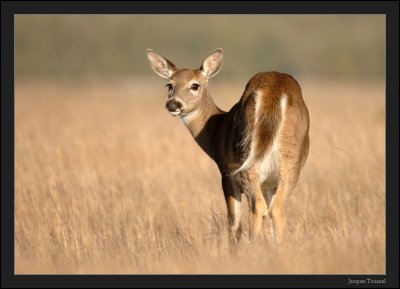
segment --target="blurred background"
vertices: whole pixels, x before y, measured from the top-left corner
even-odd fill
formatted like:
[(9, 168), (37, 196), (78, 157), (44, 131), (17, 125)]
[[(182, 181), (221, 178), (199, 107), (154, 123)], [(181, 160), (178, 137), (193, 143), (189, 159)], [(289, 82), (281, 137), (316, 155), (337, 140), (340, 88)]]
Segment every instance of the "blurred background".
[[(22, 273), (158, 273), (339, 274), (384, 274), (385, 267), (385, 15), (15, 15), (15, 273)], [(219, 47), (224, 48), (224, 68), (210, 83), (210, 92), (216, 104), (223, 110), (229, 110), (239, 99), (248, 80), (257, 72), (274, 70), (291, 74), (299, 81), (310, 116), (310, 152), (297, 185), (288, 203), (288, 242), (278, 248), (266, 229), (264, 241), (255, 246), (248, 242), (247, 200), (243, 197), (243, 238), (236, 255), (230, 254), (227, 230), (226, 208), (218, 168), (196, 143), (179, 118), (174, 118), (164, 109), (167, 96), (166, 81), (151, 71), (145, 52), (148, 47), (153, 49), (182, 68), (198, 68), (206, 56)]]
[(144, 50), (151, 48), (171, 60), (179, 67), (199, 67), (203, 58), (216, 48), (220, 47), (224, 48), (224, 69), (220, 77), (228, 78), (237, 77), (247, 77), (259, 71), (274, 70), (305, 76), (359, 78), (383, 78), (385, 71), (385, 15), (380, 15), (15, 15), (15, 59), (16, 77), (36, 76), (54, 78), (74, 78), (90, 76), (129, 75), (145, 76), (152, 73), (148, 65)]

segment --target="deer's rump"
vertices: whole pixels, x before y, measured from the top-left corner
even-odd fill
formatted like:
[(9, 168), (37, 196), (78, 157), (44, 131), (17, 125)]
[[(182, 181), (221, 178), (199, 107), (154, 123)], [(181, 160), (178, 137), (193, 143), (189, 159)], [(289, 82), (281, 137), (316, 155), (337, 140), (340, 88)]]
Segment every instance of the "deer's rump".
[(289, 75), (276, 72), (258, 73), (249, 81), (243, 94), (238, 104), (233, 107), (231, 112), (233, 115), (232, 119), (235, 123), (233, 133), (236, 134), (236, 144), (233, 145), (236, 152), (236, 160), (240, 166), (235, 172), (236, 173), (247, 169), (253, 165), (260, 164), (273, 149), (275, 143), (279, 141), (279, 137), (280, 129), (286, 116), (287, 107), (300, 104), (302, 100), (300, 88), (297, 82)]

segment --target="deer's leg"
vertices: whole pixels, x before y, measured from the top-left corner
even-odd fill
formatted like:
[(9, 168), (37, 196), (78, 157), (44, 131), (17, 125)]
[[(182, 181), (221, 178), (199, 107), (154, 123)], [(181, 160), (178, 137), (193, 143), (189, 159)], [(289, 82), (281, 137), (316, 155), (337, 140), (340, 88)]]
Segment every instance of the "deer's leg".
[(242, 231), (240, 219), (241, 215), (241, 193), (237, 186), (237, 185), (233, 179), (229, 177), (223, 177), (222, 182), (225, 199), (226, 201), (228, 214), (229, 232), (231, 243), (237, 244), (240, 240)]
[(277, 183), (264, 183), (260, 186), (267, 204), (267, 207), (264, 212), (263, 217), (263, 226), (266, 227), (261, 230), (267, 235), (265, 236), (272, 237), (273, 235), (273, 228), (272, 219), (270, 215), (270, 211), (272, 204), (274, 200), (275, 194), (277, 190)]
[(259, 178), (258, 174), (254, 172), (250, 172), (252, 173), (247, 173), (246, 179), (243, 185), (245, 186), (246, 195), (248, 198), (249, 210), (250, 208), (249, 217), (249, 234), (250, 240), (252, 240), (259, 237), (261, 230), (263, 221), (263, 217), (267, 208), (267, 204), (260, 187)]
[(298, 181), (300, 170), (298, 165), (288, 165), (283, 162), (281, 169), (280, 175), (281, 175), (279, 184), (275, 194), (272, 199), (271, 206), (269, 211), (273, 224), (275, 239), (278, 243), (283, 242), (286, 226), (286, 202), (288, 197)]
[(273, 223), (275, 238), (277, 242), (283, 241), (286, 227), (286, 200), (296, 185), (299, 178), (301, 168), (302, 168), (307, 158), (309, 150), (308, 121), (309, 121), (308, 117), (299, 119), (293, 114), (286, 114), (285, 119), (280, 132), (280, 158), (279, 181), (278, 187), (274, 197), (273, 196), (270, 213)]
[(271, 218), (273, 223), (274, 233), (275, 238), (277, 242), (281, 242), (283, 239), (283, 237), (286, 225), (285, 212), (284, 207), (284, 203), (286, 199), (287, 193), (284, 184), (281, 182), (274, 197), (274, 198), (270, 211)]
[(269, 217), (269, 211), (273, 202), (278, 185), (274, 183), (272, 184), (265, 183), (261, 184), (261, 190), (262, 192), (267, 205), (267, 207), (264, 213), (264, 217)]

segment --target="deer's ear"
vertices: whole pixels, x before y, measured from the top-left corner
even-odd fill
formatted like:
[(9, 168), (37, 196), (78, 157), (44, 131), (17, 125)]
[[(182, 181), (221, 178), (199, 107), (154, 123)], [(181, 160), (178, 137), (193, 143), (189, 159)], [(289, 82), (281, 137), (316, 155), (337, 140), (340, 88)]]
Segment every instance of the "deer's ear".
[(147, 49), (146, 53), (148, 58), (150, 62), (151, 67), (155, 73), (164, 78), (165, 78), (169, 79), (177, 69), (175, 65), (171, 62), (168, 60), (157, 54), (152, 50), (151, 49)]
[(218, 48), (210, 55), (205, 59), (200, 69), (203, 75), (208, 79), (218, 74), (218, 73), (222, 67), (223, 61), (223, 52), (222, 48)]

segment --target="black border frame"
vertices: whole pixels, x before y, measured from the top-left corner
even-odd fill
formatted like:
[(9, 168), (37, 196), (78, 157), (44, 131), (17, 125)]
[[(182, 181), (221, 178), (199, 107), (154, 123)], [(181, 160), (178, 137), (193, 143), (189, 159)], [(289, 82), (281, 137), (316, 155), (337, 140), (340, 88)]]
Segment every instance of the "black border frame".
[[(198, 288), (210, 286), (217, 288), (261, 288), (266, 287), (289, 288), (293, 287), (306, 288), (374, 287), (391, 288), (399, 287), (398, 271), (399, 267), (399, 177), (399, 77), (399, 1), (393, 1), (239, 1), (197, 1), (184, 2), (174, 1), (56, 1), (1, 1), (1, 212), (1, 288), (29, 287), (34, 288), (64, 288), (75, 287), (98, 288), (110, 287), (121, 288), (137, 287), (160, 288)], [(387, 228), (386, 241), (386, 275), (14, 275), (14, 268), (14, 116), (14, 14), (386, 14), (386, 207), (386, 224)], [(356, 279), (374, 278), (379, 279), (386, 278), (386, 284), (363, 284), (351, 286), (347, 285), (349, 278)]]

